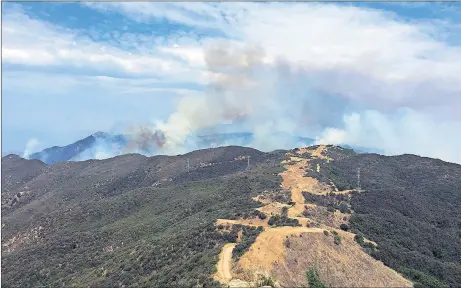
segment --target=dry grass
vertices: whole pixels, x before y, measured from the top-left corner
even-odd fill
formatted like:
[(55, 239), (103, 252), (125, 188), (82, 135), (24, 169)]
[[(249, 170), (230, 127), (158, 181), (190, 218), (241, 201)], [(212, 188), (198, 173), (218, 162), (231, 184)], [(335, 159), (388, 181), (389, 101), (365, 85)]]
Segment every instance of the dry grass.
[(333, 213), (327, 211), (326, 207), (317, 206), (311, 205), (307, 206), (306, 210), (309, 214), (308, 218), (316, 222), (332, 227), (338, 227), (342, 224), (348, 224), (351, 214), (346, 214), (341, 212), (337, 210)]
[[(272, 270), (273, 265), (279, 263), (283, 265), (285, 257), (285, 249), (284, 240), (293, 235), (299, 235), (302, 233), (323, 233), (323, 229), (317, 228), (295, 227), (278, 227), (276, 228), (268, 229), (260, 234), (257, 238), (254, 244), (250, 247), (249, 251), (240, 258), (234, 270), (236, 275), (239, 279), (243, 279), (250, 282), (254, 281), (257, 276), (261, 274), (265, 275)], [(239, 273), (239, 269), (245, 271), (245, 273)]]
[(396, 272), (370, 256), (364, 252), (358, 244), (354, 242), (353, 234), (338, 231), (342, 238), (341, 245), (334, 244), (332, 235), (326, 236), (322, 233), (321, 234), (305, 233), (300, 237), (290, 237), (290, 247), (286, 249), (285, 260), (283, 264), (281, 260), (273, 266), (271, 272), (283, 287), (298, 287), (306, 283), (305, 272), (309, 266), (314, 266), (319, 272), (320, 277), (326, 286), (337, 287), (412, 287), (412, 283), (404, 278)]
[(274, 202), (275, 203), (271, 203), (264, 206), (256, 209), (257, 210), (265, 214), (269, 217), (272, 215), (280, 215), (283, 207), (291, 207), (290, 205)]
[[(302, 212), (304, 211), (305, 199), (301, 192), (308, 191), (313, 194), (324, 195), (332, 191), (330, 186), (319, 182), (316, 178), (308, 177), (304, 176), (309, 163), (309, 159), (297, 157), (290, 154), (286, 154), (289, 158), (284, 166), (286, 170), (280, 174), (283, 180), (281, 185), (283, 189), (291, 190), (292, 195), (291, 196), (293, 202), (296, 204), (288, 210), (288, 216), (292, 218), (303, 217)], [(307, 148), (302, 148), (297, 151), (297, 154), (303, 155), (307, 153), (311, 154), (314, 158), (325, 158), (322, 153), (325, 149), (325, 146), (319, 146), (314, 150)]]
[[(286, 170), (280, 174), (283, 180), (280, 188), (291, 191), (291, 199), (295, 204), (291, 206), (273, 201), (261, 194), (253, 199), (266, 205), (257, 209), (269, 216), (275, 214), (281, 214), (282, 207), (288, 207), (288, 217), (297, 219), (303, 227), (280, 227), (272, 228), (267, 223), (268, 219), (247, 219), (233, 220), (219, 219), (216, 224), (238, 224), (250, 226), (262, 226), (267, 228), (256, 239), (248, 251), (233, 266), (232, 270), (233, 282), (237, 278), (245, 281), (237, 280), (243, 283), (255, 283), (256, 279), (261, 275), (269, 276), (283, 287), (293, 287), (306, 285), (305, 272), (309, 266), (315, 266), (318, 270), (322, 279), (327, 286), (340, 287), (411, 287), (412, 283), (405, 279), (399, 274), (373, 258), (363, 251), (354, 239), (355, 234), (336, 229), (341, 223), (348, 223), (351, 214), (344, 214), (337, 211), (333, 213), (326, 211), (326, 207), (320, 207), (314, 204), (306, 204), (302, 191), (308, 191), (313, 194), (324, 195), (334, 191), (331, 185), (322, 183), (311, 177), (304, 176), (310, 160), (306, 158), (298, 157), (308, 154), (313, 158), (332, 160), (324, 155), (327, 146), (319, 146), (299, 149), (293, 154), (287, 153), (288, 159), (282, 162)], [(323, 230), (335, 231), (343, 238), (340, 245), (334, 244), (332, 234), (325, 236)], [(306, 227), (307, 223), (317, 222), (320, 227), (312, 228)], [(306, 208), (313, 212), (309, 218), (302, 215)], [(230, 279), (221, 277), (217, 279), (224, 284), (229, 283)], [(350, 190), (337, 192), (335, 194), (350, 194)], [(222, 254), (229, 248), (224, 247)], [(221, 268), (218, 263), (218, 272)]]
[(261, 220), (260, 218), (253, 218), (251, 219), (238, 219), (234, 220), (226, 219), (218, 219), (216, 223), (216, 225), (224, 225), (224, 226), (228, 224), (231, 225), (237, 224), (254, 227), (258, 227), (260, 226), (265, 227), (269, 227), (268, 223), (268, 219)]

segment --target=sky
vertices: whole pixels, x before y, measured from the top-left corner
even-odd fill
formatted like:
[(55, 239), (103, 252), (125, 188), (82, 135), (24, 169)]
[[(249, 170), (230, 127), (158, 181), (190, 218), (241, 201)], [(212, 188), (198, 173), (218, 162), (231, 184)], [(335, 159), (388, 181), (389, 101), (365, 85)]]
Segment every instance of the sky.
[(98, 131), (123, 132), (133, 125), (145, 125), (163, 131), (172, 145), (183, 140), (186, 135), (204, 130), (215, 132), (248, 131), (259, 135), (257, 149), (271, 141), (265, 136), (273, 132), (282, 132), (311, 137), (321, 144), (346, 144), (379, 149), (388, 155), (409, 153), (461, 163), (461, 3), (373, 3), (369, 2), (313, 3), (180, 3), (150, 2), (128, 3), (107, 2), (53, 3), (24, 3), (2, 2), (2, 153), (41, 149), (52, 146), (69, 144)]

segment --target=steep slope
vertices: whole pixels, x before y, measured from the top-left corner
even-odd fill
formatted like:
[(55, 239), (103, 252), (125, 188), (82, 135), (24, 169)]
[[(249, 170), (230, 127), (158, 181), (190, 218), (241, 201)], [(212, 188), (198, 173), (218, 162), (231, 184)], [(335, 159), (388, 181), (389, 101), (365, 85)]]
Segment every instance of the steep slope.
[(2, 189), (1, 193), (2, 199), (1, 205), (2, 213), (9, 210), (17, 207), (29, 202), (34, 196), (25, 184), (44, 172), (47, 168), (46, 164), (38, 160), (27, 160), (15, 155), (8, 155), (2, 158)]
[(372, 154), (359, 155), (336, 150), (338, 160), (324, 164), (324, 175), (334, 181), (339, 186), (354, 186), (357, 180), (356, 168), (361, 168), (360, 182), (362, 189), (367, 192), (355, 195), (351, 200), (352, 208), (355, 212), (350, 221), (352, 230), (378, 242), (379, 249), (371, 255), (411, 278), (419, 285), (426, 287), (461, 286), (461, 166), (439, 160), (409, 155), (405, 155), (389, 157)]
[[(47, 168), (13, 192), (29, 187), (36, 198), (20, 207), (13, 207), (2, 214), (2, 280), (5, 286), (35, 287), (50, 285), (59, 287), (68, 286), (118, 287), (135, 283), (142, 285), (162, 287), (192, 286), (198, 283), (208, 286), (214, 284), (210, 277), (214, 270), (220, 248), (230, 234), (217, 232), (214, 226), (215, 219), (228, 217), (250, 210), (258, 205), (251, 199), (259, 191), (277, 186), (279, 180), (271, 168), (273, 160), (282, 161), (279, 154), (263, 153), (253, 149), (238, 146), (195, 151), (187, 155), (172, 157), (158, 156), (149, 158), (138, 155), (126, 155), (101, 161), (93, 160), (81, 162), (58, 163)], [(247, 170), (246, 155), (251, 155), (251, 169)], [(191, 169), (188, 174), (184, 164), (189, 157)], [(14, 170), (4, 167), (8, 171)]]
[(340, 245), (335, 244), (333, 235), (325, 235), (323, 231), (328, 231), (326, 227), (320, 228), (292, 227), (271, 228), (260, 235), (247, 254), (241, 258), (236, 269), (242, 269), (245, 273), (236, 274), (236, 276), (251, 281), (247, 276), (249, 271), (257, 272), (269, 275), (283, 287), (300, 287), (306, 284), (305, 273), (309, 267), (314, 267), (318, 270), (320, 277), (327, 286), (336, 287), (412, 287), (412, 283), (394, 271), (365, 253), (354, 240), (354, 236), (349, 233), (336, 230), (342, 239)]
[(32, 179), (43, 172), (47, 166), (43, 162), (36, 160), (27, 160), (13, 154), (11, 154), (2, 158), (2, 192), (7, 192), (15, 189)]
[[(409, 155), (387, 157), (371, 154), (358, 154), (353, 151), (334, 146), (319, 146), (267, 153), (248, 148), (231, 146), (193, 151), (185, 155), (145, 157), (134, 153), (108, 159), (58, 163), (48, 166), (39, 161), (10, 156), (2, 159), (2, 183), (8, 180), (2, 188), (2, 196), (26, 192), (14, 205), (2, 205), (2, 278), (4, 285), (26, 287), (49, 286), (119, 287), (133, 285), (153, 287), (214, 287), (220, 282), (243, 287), (252, 284), (289, 287), (307, 285), (306, 270), (315, 268), (321, 281), (333, 287), (407, 287), (412, 285), (403, 275), (422, 287), (459, 287), (460, 247), (460, 165)], [(357, 189), (357, 167), (361, 168), (361, 189)], [(247, 156), (252, 160), (247, 168)]]
[[(412, 287), (412, 283), (382, 263), (370, 257), (354, 239), (354, 234), (337, 229), (342, 224), (348, 223), (349, 215), (337, 211), (324, 211), (328, 217), (318, 214), (307, 214), (303, 213), (307, 209), (322, 210), (315, 204), (306, 202), (303, 192), (320, 197), (327, 197), (332, 194), (343, 197), (353, 191), (341, 191), (335, 192), (332, 185), (320, 182), (316, 179), (311, 177), (305, 177), (305, 171), (310, 171), (314, 168), (320, 172), (320, 167), (309, 162), (316, 160), (323, 160), (330, 163), (333, 159), (325, 155), (328, 150), (327, 146), (319, 146), (306, 149), (298, 149), (286, 154), (286, 158), (282, 163), (286, 169), (281, 174), (282, 178), (281, 189), (291, 191), (291, 200), (287, 206), (280, 202), (281, 210), (265, 209), (265, 207), (272, 207), (277, 203), (274, 199), (280, 199), (284, 197), (269, 197), (265, 195), (260, 195), (255, 199), (266, 205), (256, 210), (266, 214), (266, 220), (254, 219), (218, 220), (217, 225), (238, 225), (250, 226), (259, 225), (264, 227), (264, 231), (259, 234), (246, 253), (236, 260), (231, 274), (234, 280), (244, 280), (250, 285), (256, 285), (268, 277), (278, 285), (282, 287), (300, 287), (307, 284), (305, 274), (309, 267), (315, 267), (324, 283), (332, 287)], [(230, 278), (215, 278), (222, 283), (231, 283)]]
[[(115, 150), (126, 145), (127, 139), (122, 135), (113, 135), (106, 133), (102, 132), (98, 132), (85, 138), (68, 145), (60, 147), (58, 146), (54, 146), (32, 154), (29, 157), (29, 159), (37, 159), (42, 161), (50, 165), (55, 163), (68, 161), (73, 159), (83, 154), (92, 148), (98, 141), (104, 144), (109, 148)], [(89, 158), (81, 157), (85, 160), (91, 158), (90, 156)]]

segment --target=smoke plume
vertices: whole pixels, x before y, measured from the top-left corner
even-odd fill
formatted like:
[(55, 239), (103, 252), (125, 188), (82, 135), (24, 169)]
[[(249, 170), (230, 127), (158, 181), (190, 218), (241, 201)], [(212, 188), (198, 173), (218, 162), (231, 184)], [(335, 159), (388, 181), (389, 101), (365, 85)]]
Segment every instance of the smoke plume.
[(26, 159), (30, 158), (29, 157), (32, 153), (36, 152), (36, 148), (38, 147), (39, 143), (38, 139), (32, 138), (27, 143), (24, 151), (22, 157)]
[[(249, 143), (240, 139), (228, 139), (222, 144), (239, 145), (245, 143), (249, 146), (265, 151), (291, 148), (313, 144), (308, 141), (300, 140), (299, 136), (315, 138), (317, 144), (331, 144), (357, 146), (380, 150), (388, 155), (411, 153), (439, 158), (444, 160), (461, 162), (458, 151), (461, 144), (461, 137), (453, 131), (461, 131), (461, 123), (438, 119), (437, 124), (433, 115), (410, 108), (397, 108), (383, 104), (381, 99), (373, 99), (373, 91), (365, 87), (367, 83), (376, 83), (369, 79), (371, 75), (363, 75), (353, 72), (315, 69), (298, 63), (291, 63), (283, 59), (269, 59), (260, 46), (246, 47), (222, 43), (209, 46), (204, 50), (204, 57), (207, 67), (206, 75), (208, 82), (207, 88), (198, 96), (185, 96), (179, 100), (175, 109), (165, 121), (157, 121), (150, 125), (135, 126), (124, 132), (126, 143), (120, 147), (109, 147), (104, 141), (96, 143), (91, 150), (79, 155), (78, 159), (108, 157), (128, 153), (140, 153), (146, 155), (164, 154), (171, 155), (183, 153), (196, 149), (210, 147), (213, 143), (202, 142), (199, 136), (208, 133), (224, 133), (228, 130), (253, 133)], [(352, 86), (343, 85), (344, 79), (351, 83), (365, 83), (356, 89)], [(341, 85), (348, 89), (340, 90), (334, 85)], [(369, 93), (369, 98), (364, 100), (365, 92)], [(399, 94), (404, 95), (404, 89), (402, 88)], [(334, 79), (330, 83), (325, 79)], [(386, 91), (394, 91), (388, 87)]]
[(313, 91), (309, 91), (302, 83), (302, 77), (301, 73), (282, 61), (275, 64), (267, 62), (263, 49), (257, 46), (253, 47), (230, 46), (223, 43), (205, 48), (205, 58), (208, 69), (207, 73), (208, 87), (201, 96), (187, 96), (181, 99), (177, 105), (175, 110), (166, 121), (159, 121), (148, 127), (143, 127), (130, 134), (134, 140), (134, 147), (128, 146), (128, 151), (142, 143), (155, 146), (148, 150), (158, 153), (171, 154), (183, 153), (191, 149), (192, 139), (205, 130), (209, 130), (226, 123), (237, 127), (242, 131), (252, 132), (255, 136), (250, 146), (263, 150), (269, 150), (292, 147), (297, 144), (301, 144), (294, 135), (298, 132), (301, 125), (309, 124), (316, 125), (316, 116), (309, 118), (303, 117), (303, 108), (306, 104), (305, 100), (311, 97), (316, 98)]

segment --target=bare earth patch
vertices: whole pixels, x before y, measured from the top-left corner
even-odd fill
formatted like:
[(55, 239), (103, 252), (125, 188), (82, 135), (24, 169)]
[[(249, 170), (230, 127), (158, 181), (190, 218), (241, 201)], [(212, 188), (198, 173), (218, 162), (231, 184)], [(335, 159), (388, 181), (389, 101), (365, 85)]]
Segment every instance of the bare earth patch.
[[(354, 239), (355, 234), (336, 229), (341, 223), (348, 223), (350, 214), (345, 214), (338, 211), (330, 212), (324, 207), (306, 202), (302, 192), (306, 191), (318, 195), (325, 195), (329, 193), (342, 194), (350, 194), (352, 190), (335, 192), (332, 185), (321, 183), (316, 179), (311, 177), (305, 177), (306, 170), (313, 168), (309, 166), (310, 159), (321, 158), (329, 161), (334, 160), (325, 156), (326, 146), (319, 146), (297, 149), (293, 153), (287, 153), (288, 159), (282, 162), (286, 170), (280, 174), (282, 178), (281, 188), (291, 192), (291, 200), (295, 205), (282, 204), (262, 195), (252, 198), (264, 204), (264, 206), (256, 209), (268, 216), (281, 213), (282, 207), (288, 207), (287, 216), (297, 220), (303, 226), (299, 227), (286, 226), (282, 227), (272, 227), (267, 223), (268, 219), (243, 219), (233, 220), (219, 219), (216, 224), (228, 225), (239, 224), (249, 226), (262, 226), (266, 229), (259, 235), (246, 253), (239, 258), (238, 262), (233, 264), (231, 272), (222, 271), (230, 262), (223, 262), (229, 252), (232, 261), (232, 250), (226, 245), (221, 253), (216, 279), (223, 284), (238, 284), (247, 285), (254, 284), (261, 275), (272, 278), (279, 287), (298, 287), (307, 285), (306, 270), (313, 265), (319, 272), (321, 278), (327, 286), (336, 287), (412, 287), (412, 283), (393, 270), (368, 255)], [(334, 243), (333, 231), (341, 236), (341, 241), (339, 245)], [(313, 222), (317, 223), (316, 227), (312, 227)], [(325, 235), (324, 230), (331, 231)], [(303, 215), (304, 210), (308, 212)]]
[(276, 263), (271, 270), (274, 277), (279, 281), (282, 286), (289, 287), (298, 287), (306, 283), (305, 272), (309, 267), (316, 267), (323, 282), (326, 286), (339, 287), (413, 287), (412, 283), (404, 278), (393, 270), (387, 267), (381, 262), (376, 260), (364, 252), (358, 244), (354, 242), (353, 237), (345, 237), (345, 233), (341, 234), (342, 240), (340, 245), (334, 244), (332, 235), (326, 236), (322, 233), (313, 234), (306, 233), (299, 237), (289, 237), (290, 245), (286, 250), (285, 263)]
[(217, 271), (213, 277), (213, 278), (221, 283), (225, 284), (229, 283), (232, 279), (231, 269), (232, 257), (232, 252), (234, 248), (236, 245), (236, 243), (227, 243), (223, 248), (219, 256), (219, 259), (217, 267)]
[[(302, 233), (323, 233), (323, 229), (318, 228), (296, 227), (277, 227), (262, 232), (257, 238), (254, 244), (250, 247), (249, 251), (240, 258), (233, 273), (240, 279), (248, 281), (255, 281), (259, 275), (265, 275), (269, 272), (272, 271), (273, 265), (281, 265), (282, 270), (284, 266), (285, 252), (284, 240), (293, 235), (299, 236)], [(245, 273), (239, 272), (243, 270)]]
[(272, 215), (277, 215), (281, 214), (283, 206), (284, 207), (291, 207), (290, 205), (274, 202), (275, 203), (271, 203), (264, 206), (256, 209), (257, 210), (265, 214), (270, 217)]
[(253, 218), (251, 219), (238, 219), (234, 220), (226, 219), (219, 219), (217, 220), (216, 225), (222, 225), (224, 226), (228, 224), (231, 225), (237, 224), (254, 227), (258, 227), (260, 226), (265, 227), (269, 227), (268, 222), (267, 224), (268, 219), (262, 220), (258, 218)]

